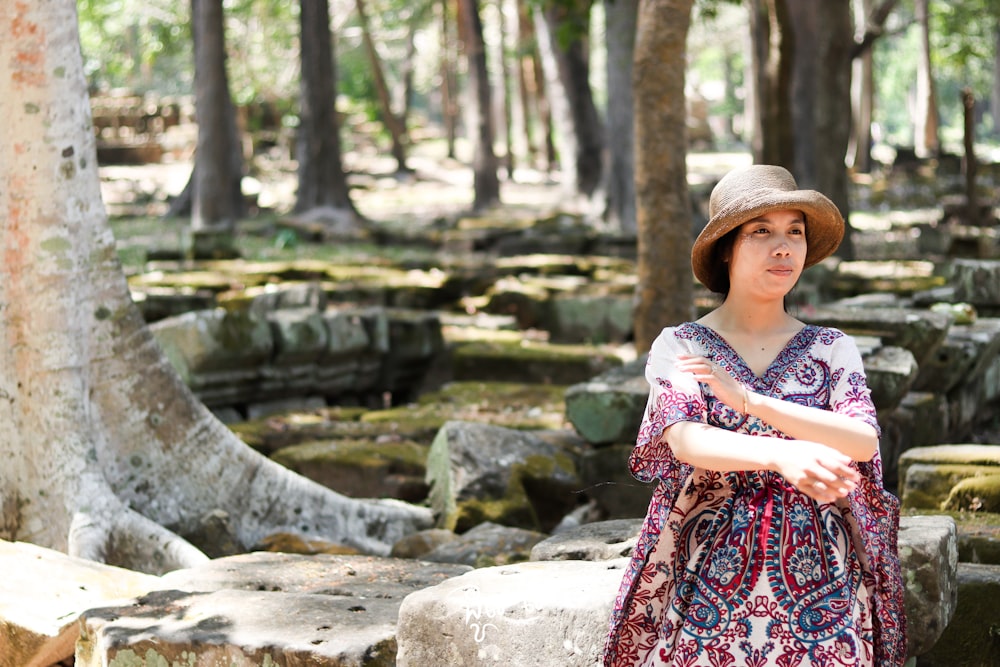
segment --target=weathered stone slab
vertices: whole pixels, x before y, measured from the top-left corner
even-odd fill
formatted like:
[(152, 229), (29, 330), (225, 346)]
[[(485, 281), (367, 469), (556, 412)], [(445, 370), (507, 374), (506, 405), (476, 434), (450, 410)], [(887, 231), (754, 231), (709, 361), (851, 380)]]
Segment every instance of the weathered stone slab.
[(911, 387), (917, 376), (918, 368), (915, 358), (909, 350), (893, 346), (886, 346), (878, 349), (872, 353), (864, 356), (863, 360), (865, 372), (873, 403), (878, 410), (891, 410), (898, 407)]
[(566, 561), (530, 562), (476, 570), (408, 596), (401, 605), (397, 633), (397, 666), (402, 667), (426, 667), (432, 665), (516, 665), (520, 667), (593, 667), (598, 661), (607, 631), (608, 621), (626, 559), (608, 562)]
[(901, 403), (895, 410), (878, 412), (879, 422), (882, 432), (880, 447), (883, 465), (883, 477), (886, 488), (899, 495), (898, 460), (902, 453), (916, 447), (930, 446), (951, 440), (949, 424), (949, 405), (946, 397), (940, 394), (925, 392), (910, 391), (904, 397)]
[(935, 353), (929, 356), (921, 367), (914, 388), (920, 390), (946, 394), (958, 385), (983, 374), (1000, 352), (1000, 318), (980, 318), (970, 324), (952, 324), (946, 337)]
[(386, 667), (392, 665), (396, 648), (395, 633), (399, 601), (280, 592), (225, 590), (209, 593), (163, 590), (148, 594), (126, 605), (101, 607), (86, 611), (81, 621), (75, 659), (76, 667), (101, 667), (120, 664), (138, 667), (169, 665), (248, 667), (318, 664), (330, 667)]
[(197, 567), (173, 571), (162, 576), (158, 588), (203, 592), (227, 590), (260, 591), (332, 595), (362, 599), (373, 598), (401, 600), (411, 592), (440, 583), (446, 579), (470, 571), (468, 566), (372, 556), (319, 554), (306, 556), (286, 553), (255, 552), (211, 560)]
[(932, 648), (954, 615), (958, 596), (957, 572), (958, 558), (957, 536), (955, 522), (948, 516), (913, 516), (900, 518), (899, 554), (905, 585), (904, 603), (908, 624), (908, 655), (921, 655)]
[(546, 538), (545, 533), (500, 525), (488, 522), (478, 525), (455, 539), (445, 541), (420, 557), (425, 560), (435, 562), (450, 563), (480, 567), (500, 565), (527, 560), (534, 545)]
[(633, 518), (602, 521), (582, 525), (577, 528), (554, 535), (535, 545), (531, 552), (531, 560), (581, 560), (600, 561), (629, 556), (634, 549), (644, 518)]
[(644, 376), (646, 357), (643, 356), (620, 367), (609, 370), (585, 382), (570, 386), (567, 390), (565, 396), (567, 418), (584, 439), (593, 444), (600, 445), (614, 443), (634, 443), (649, 394), (649, 385)]
[(948, 283), (954, 286), (956, 300), (973, 304), (979, 307), (984, 307), (1000, 308), (1000, 260), (956, 259), (951, 262), (951, 274)]
[(0, 667), (46, 667), (71, 657), (78, 634), (78, 619), (87, 609), (134, 597), (159, 587), (161, 581), (156, 577), (69, 556), (60, 552), (21, 542), (0, 541), (0, 570), (6, 574), (0, 578)]
[(959, 563), (957, 569), (957, 588), (958, 598), (954, 616), (932, 649), (920, 656), (917, 663), (918, 667), (954, 667), (960, 665), (974, 665), (978, 667), (1000, 667), (1000, 565), (991, 565)]
[(627, 444), (614, 444), (585, 451), (580, 455), (579, 466), (581, 482), (588, 498), (595, 502), (603, 518), (610, 519), (631, 518), (645, 516), (656, 482), (640, 482), (631, 475), (628, 468), (628, 460), (634, 444)]
[(885, 345), (905, 348), (912, 353), (919, 367), (942, 343), (952, 323), (952, 317), (947, 314), (929, 311), (903, 308), (878, 308), (825, 306), (802, 314), (802, 319), (817, 325), (835, 327), (849, 334), (880, 337)]
[(899, 473), (901, 498), (904, 508), (944, 509), (954, 487), (963, 480), (1000, 475), (1000, 445), (955, 444), (913, 448), (903, 453), (899, 460)]

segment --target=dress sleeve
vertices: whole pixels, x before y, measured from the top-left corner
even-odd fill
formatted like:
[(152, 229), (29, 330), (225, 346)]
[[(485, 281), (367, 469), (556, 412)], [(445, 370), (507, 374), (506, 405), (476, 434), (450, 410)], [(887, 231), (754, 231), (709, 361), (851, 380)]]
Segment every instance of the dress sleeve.
[(645, 371), (650, 390), (643, 419), (640, 426), (636, 443), (629, 460), (630, 473), (641, 481), (672, 478), (681, 474), (681, 466), (664, 438), (664, 433), (669, 426), (681, 421), (706, 422), (706, 403), (698, 383), (690, 374), (681, 372), (676, 369), (675, 361), (678, 354), (690, 354), (690, 348), (685, 345), (686, 341), (676, 336), (677, 328), (667, 328), (662, 331), (651, 347)]
[(831, 358), (832, 382), (830, 404), (832, 411), (859, 419), (874, 427), (877, 434), (881, 437), (881, 430), (878, 423), (876, 409), (871, 398), (871, 392), (868, 386), (861, 355), (854, 340), (843, 333), (834, 343), (831, 349)]

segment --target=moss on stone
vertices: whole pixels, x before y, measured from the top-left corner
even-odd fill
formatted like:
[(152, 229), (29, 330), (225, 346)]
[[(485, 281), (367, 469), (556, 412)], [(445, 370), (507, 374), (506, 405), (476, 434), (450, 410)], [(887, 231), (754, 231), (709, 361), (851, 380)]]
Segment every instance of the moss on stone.
[(997, 474), (977, 476), (963, 479), (954, 486), (944, 504), (944, 509), (953, 510), (983, 511), (993, 513), (1000, 512), (1000, 470)]

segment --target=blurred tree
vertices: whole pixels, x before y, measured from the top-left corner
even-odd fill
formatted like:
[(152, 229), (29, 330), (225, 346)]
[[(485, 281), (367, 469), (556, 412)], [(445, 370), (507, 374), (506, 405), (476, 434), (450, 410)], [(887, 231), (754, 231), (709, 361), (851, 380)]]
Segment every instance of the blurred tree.
[(633, 91), (635, 98), (635, 134), (638, 243), (638, 298), (634, 316), (634, 343), (639, 354), (645, 353), (663, 327), (693, 319), (693, 280), (689, 257), (692, 238), (692, 215), (687, 182), (685, 84), (686, 42), (694, 0), (639, 0), (633, 76)]
[(939, 122), (936, 86), (932, 70), (931, 55), (929, 0), (915, 0), (916, 17), (920, 32), (920, 46), (917, 56), (917, 72), (915, 97), (916, 105), (914, 117), (915, 124), (914, 133), (914, 146), (917, 157), (934, 157), (940, 153)]
[(355, 5), (361, 26), (362, 36), (369, 62), (379, 106), (381, 119), (391, 138), (391, 151), (394, 158), (397, 162), (397, 171), (404, 172), (409, 170), (406, 163), (406, 154), (409, 141), (405, 124), (405, 117), (396, 113), (392, 107), (392, 97), (383, 70), (382, 61), (375, 46), (364, 0), (355, 0)]
[(602, 184), (603, 171), (604, 129), (594, 101), (590, 83), (589, 56), (589, 33), (591, 0), (542, 0), (542, 4), (534, 10), (537, 39), (549, 95), (561, 171), (568, 189), (573, 193), (591, 197)]
[(608, 144), (608, 161), (606, 177), (607, 203), (606, 220), (614, 228), (626, 234), (634, 234), (636, 230), (634, 118), (632, 79), (636, 27), (639, 0), (604, 0), (606, 16), (607, 52), (607, 124), (608, 136), (613, 138)]
[(235, 110), (230, 94), (226, 65), (225, 26), (223, 15), (223, 0), (192, 0), (192, 30), (194, 38), (195, 68), (195, 101), (198, 137), (194, 160), (191, 210), (192, 252), (195, 257), (231, 256), (233, 252), (232, 239), (237, 221), (246, 211), (241, 189), (243, 170), (242, 148)]
[(440, 27), (440, 51), (441, 55), (439, 64), (442, 120), (445, 130), (447, 156), (453, 160), (456, 156), (455, 149), (459, 110), (456, 66), (457, 56), (455, 46), (458, 42), (457, 11), (457, 0), (440, 0), (438, 7)]
[[(527, 0), (517, 0), (518, 18), (518, 39), (520, 56), (519, 77), (523, 114), (525, 118), (525, 137), (531, 163), (537, 166), (540, 150), (537, 144), (541, 143), (544, 149), (544, 166), (547, 171), (553, 171), (557, 161), (553, 139), (552, 116), (547, 94), (546, 84), (541, 62), (532, 16), (533, 9)], [(537, 116), (538, 131), (533, 130), (535, 116)]]
[(300, 0), (301, 54), (300, 110), (296, 148), (298, 187), (295, 209), (300, 212), (319, 207), (329, 207), (343, 212), (353, 223), (358, 221), (358, 215), (350, 197), (346, 175), (343, 169), (340, 140), (340, 130), (336, 110), (336, 66), (331, 32), (328, 0)]
[[(151, 573), (197, 565), (227, 537), (248, 550), (273, 533), (283, 532), (345, 544), (369, 553), (387, 554), (392, 543), (406, 534), (431, 525), (429, 510), (396, 502), (364, 501), (347, 498), (293, 473), (246, 446), (190, 392), (162, 352), (130, 296), (101, 199), (96, 153), (80, 49), (74, 0), (4, 3), (0, 32), (0, 168), (0, 246), (5, 260), (0, 264), (0, 334), (5, 342), (0, 354), (0, 538), (30, 542), (81, 557)], [(231, 533), (193, 545), (184, 537), (204, 533), (202, 520), (209, 515), (224, 517)]]
[(475, 124), (470, 138), (474, 146), (473, 168), (474, 172), (474, 194), (473, 209), (479, 211), (500, 203), (500, 192), (498, 171), (499, 162), (494, 151), (495, 126), (492, 116), (492, 97), (478, 0), (458, 0), (462, 42), (468, 66), (468, 85), (475, 108)]

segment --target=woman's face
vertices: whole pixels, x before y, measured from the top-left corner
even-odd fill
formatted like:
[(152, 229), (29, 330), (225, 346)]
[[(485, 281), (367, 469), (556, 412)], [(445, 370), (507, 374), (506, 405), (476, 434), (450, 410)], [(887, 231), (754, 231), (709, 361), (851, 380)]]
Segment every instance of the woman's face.
[(805, 222), (803, 214), (796, 210), (784, 209), (769, 212), (745, 223), (739, 227), (728, 258), (731, 295), (738, 292), (763, 298), (783, 297), (793, 288), (802, 272), (807, 252)]

